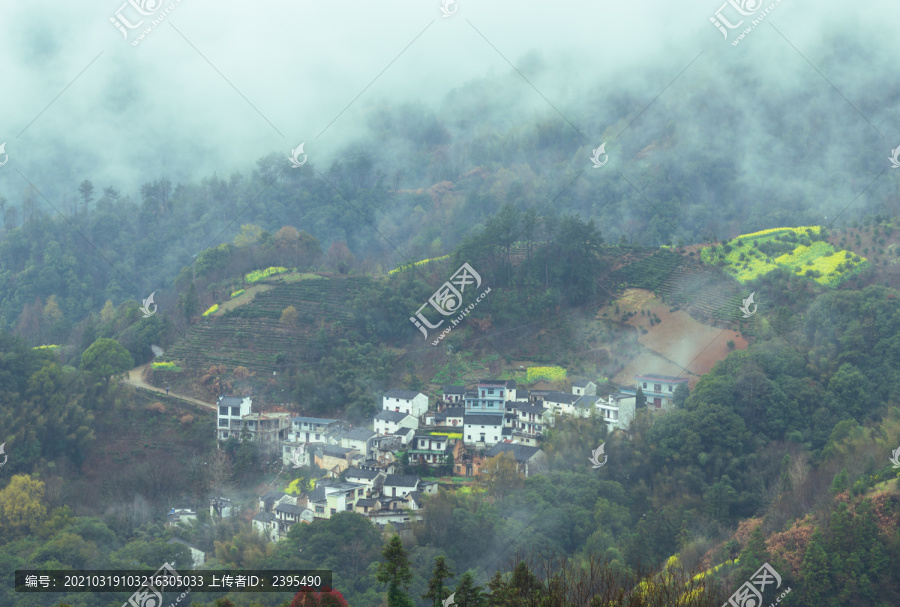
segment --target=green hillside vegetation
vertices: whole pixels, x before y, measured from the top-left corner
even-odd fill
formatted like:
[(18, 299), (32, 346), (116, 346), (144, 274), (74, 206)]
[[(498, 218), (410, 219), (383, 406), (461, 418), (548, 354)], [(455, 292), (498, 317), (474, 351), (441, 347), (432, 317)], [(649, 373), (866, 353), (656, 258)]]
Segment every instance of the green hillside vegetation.
[(867, 266), (867, 259), (846, 250), (837, 250), (827, 242), (819, 226), (792, 228), (778, 228), (742, 235), (716, 246), (703, 248), (700, 258), (707, 263), (717, 266), (743, 284), (754, 281), (778, 268), (785, 268), (798, 275), (810, 278), (823, 286), (836, 286)]

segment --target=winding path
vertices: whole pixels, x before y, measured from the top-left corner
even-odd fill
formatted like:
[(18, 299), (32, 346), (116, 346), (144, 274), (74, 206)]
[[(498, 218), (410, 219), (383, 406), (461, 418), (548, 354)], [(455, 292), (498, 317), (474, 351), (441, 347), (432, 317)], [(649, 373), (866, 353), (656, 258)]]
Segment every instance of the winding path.
[(147, 383), (143, 379), (143, 371), (152, 363), (145, 363), (145, 364), (134, 368), (129, 371), (125, 383), (135, 386), (137, 388), (152, 392), (193, 404), (201, 406), (209, 410), (216, 411), (217, 408), (215, 404), (209, 403), (187, 396), (174, 393), (170, 390), (167, 396), (164, 389), (158, 388)]

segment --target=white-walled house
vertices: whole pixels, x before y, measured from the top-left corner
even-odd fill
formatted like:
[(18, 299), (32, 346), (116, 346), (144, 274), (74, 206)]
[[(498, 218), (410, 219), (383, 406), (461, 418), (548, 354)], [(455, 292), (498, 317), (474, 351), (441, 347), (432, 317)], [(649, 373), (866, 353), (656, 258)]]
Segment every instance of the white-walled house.
[(367, 460), (370, 447), (369, 449), (369, 441), (373, 438), (377, 436), (375, 432), (367, 429), (359, 428), (353, 428), (344, 433), (340, 440), (340, 446), (346, 448), (353, 449), (364, 455)]
[[(687, 378), (682, 378), (671, 376), (653, 374), (635, 375), (635, 393), (639, 386), (645, 396), (648, 409), (670, 409), (673, 405), (673, 400), (675, 389), (681, 384), (687, 386), (689, 382)], [(622, 390), (623, 393), (633, 394), (631, 390)]]
[[(551, 392), (544, 397), (543, 404), (544, 408), (554, 417), (561, 414), (572, 416), (587, 417), (590, 411), (590, 407), (584, 407), (585, 404), (591, 402), (582, 396), (560, 392)], [(552, 422), (552, 419), (548, 418)]]
[(608, 399), (599, 398), (596, 402), (596, 407), (601, 418), (607, 425), (608, 429), (611, 431), (619, 429), (623, 430), (627, 430), (635, 415), (635, 411), (636, 399), (635, 395), (621, 392), (616, 392), (609, 395)]
[(300, 417), (291, 417), (291, 425), (288, 438), (291, 441), (303, 443), (320, 442), (327, 442), (325, 435), (325, 431), (338, 425), (338, 420), (328, 418)]
[(426, 425), (433, 425), (455, 427), (462, 427), (464, 422), (465, 409), (462, 405), (458, 407), (447, 407), (441, 412), (430, 414), (426, 418)]
[(445, 403), (460, 403), (462, 400), (466, 391), (465, 386), (448, 385), (443, 387), (443, 399)]
[(391, 474), (386, 477), (383, 485), (382, 496), (393, 498), (402, 498), (407, 496), (410, 492), (417, 491), (421, 482), (420, 478), (416, 475), (405, 475)]
[(383, 395), (383, 410), (404, 412), (417, 418), (419, 418), (427, 412), (428, 406), (428, 397), (420, 392), (396, 389), (391, 389)]
[(180, 509), (172, 508), (167, 515), (167, 520), (166, 525), (169, 526), (181, 523), (188, 523), (191, 521), (197, 520), (197, 512), (192, 509), (186, 509), (188, 508)]
[(463, 438), (466, 446), (477, 446), (482, 445), (488, 448), (501, 441), (504, 421), (503, 415), (472, 413), (466, 413), (463, 430)]
[(375, 433), (382, 436), (392, 434), (401, 428), (409, 428), (415, 430), (419, 428), (419, 420), (415, 417), (404, 412), (383, 410), (374, 417), (374, 425)]
[(597, 387), (595, 383), (589, 380), (578, 380), (572, 383), (572, 394), (580, 396), (595, 396)]
[(218, 439), (223, 440), (233, 437), (240, 438), (242, 427), (242, 417), (251, 413), (252, 405), (252, 401), (250, 397), (229, 396), (220, 396), (217, 401), (217, 427)]
[(449, 442), (449, 437), (440, 435), (420, 434), (416, 434), (407, 452), (409, 456), (410, 465), (414, 462), (427, 464), (437, 466), (437, 465), (446, 464), (450, 455)]
[(546, 410), (543, 406), (521, 403), (515, 409), (517, 416), (514, 422), (514, 427), (512, 435), (514, 443), (522, 444), (532, 446), (538, 446), (539, 442), (548, 423), (544, 415)]

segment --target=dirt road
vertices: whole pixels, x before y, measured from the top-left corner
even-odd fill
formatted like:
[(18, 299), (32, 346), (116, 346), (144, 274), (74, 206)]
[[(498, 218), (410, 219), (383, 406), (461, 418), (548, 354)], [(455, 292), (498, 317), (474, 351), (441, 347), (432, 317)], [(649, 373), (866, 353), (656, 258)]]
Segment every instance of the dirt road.
[[(147, 363), (132, 369), (128, 372), (128, 376), (125, 382), (139, 388), (165, 395), (166, 393), (164, 389), (160, 389), (145, 382), (142, 377), (144, 370), (152, 363)], [(217, 408), (215, 404), (209, 403), (190, 397), (174, 393), (170, 389), (168, 396), (206, 408), (213, 411)]]

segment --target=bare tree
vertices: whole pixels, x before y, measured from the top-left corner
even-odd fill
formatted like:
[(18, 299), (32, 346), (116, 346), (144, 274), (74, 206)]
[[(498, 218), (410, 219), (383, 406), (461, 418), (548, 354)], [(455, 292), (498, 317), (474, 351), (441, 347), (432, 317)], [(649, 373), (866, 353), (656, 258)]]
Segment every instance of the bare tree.
[(220, 496), (229, 485), (233, 475), (233, 471), (232, 464), (226, 453), (220, 449), (212, 455), (208, 465), (208, 472), (210, 488), (215, 496)]

